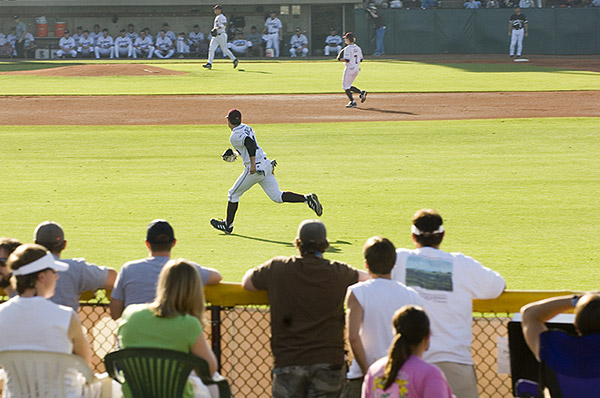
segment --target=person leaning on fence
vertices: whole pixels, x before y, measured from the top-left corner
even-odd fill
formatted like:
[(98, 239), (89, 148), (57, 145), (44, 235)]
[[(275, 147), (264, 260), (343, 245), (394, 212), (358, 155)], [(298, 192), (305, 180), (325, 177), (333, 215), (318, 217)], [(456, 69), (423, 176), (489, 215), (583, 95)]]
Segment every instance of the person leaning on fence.
[(472, 299), (490, 299), (498, 297), (505, 290), (505, 282), (501, 275), (491, 269), (484, 267), (477, 261), (461, 253), (448, 253), (439, 249), (445, 235), (442, 217), (435, 210), (423, 209), (415, 213), (411, 230), (416, 250), (398, 249), (396, 261), (391, 277), (413, 288), (423, 297), (423, 305), (431, 321), (432, 336), (430, 349), (424, 354), (424, 359), (429, 363), (436, 364), (444, 373), (454, 394), (461, 398), (478, 397), (476, 376), (471, 355), (472, 327)]
[(271, 316), (271, 344), (274, 360), (272, 392), (274, 398), (303, 396), (338, 397), (345, 379), (344, 352), (344, 297), (348, 286), (368, 279), (368, 274), (343, 263), (324, 259), (323, 254), (329, 246), (325, 225), (319, 220), (305, 220), (300, 224), (295, 242), (299, 255), (288, 257), (276, 257), (257, 267), (247, 271), (242, 280), (242, 286), (248, 291), (267, 290)]
[[(135, 304), (127, 307), (119, 321), (118, 332), (118, 339), (120, 348), (147, 347), (173, 350), (193, 354), (207, 361), (211, 375), (217, 373), (217, 360), (206, 340), (203, 333), (204, 298), (202, 280), (195, 264), (183, 259), (169, 260), (162, 269), (159, 275), (156, 290), (156, 299), (150, 304)], [(183, 398), (200, 397), (210, 397), (208, 389), (193, 372), (185, 388)], [(131, 396), (127, 383), (123, 383), (122, 390), (126, 398)]]
[(55, 260), (63, 262), (69, 265), (69, 269), (61, 274), (61, 276), (57, 282), (55, 292), (50, 300), (57, 304), (68, 306), (77, 311), (79, 307), (79, 301), (81, 294), (87, 291), (94, 291), (98, 289), (112, 289), (117, 275), (115, 269), (109, 267), (99, 266), (89, 263), (84, 258), (60, 259), (62, 251), (67, 247), (67, 242), (64, 238), (64, 232), (61, 226), (55, 222), (51, 221), (46, 221), (39, 224), (34, 231), (33, 238), (35, 243), (45, 247), (51, 253)]
[[(17, 296), (0, 305), (0, 351), (25, 349), (78, 355), (91, 365), (91, 349), (86, 338), (78, 315), (72, 308), (56, 304), (46, 299), (53, 296), (59, 271), (61, 275), (68, 269), (69, 265), (56, 259), (45, 247), (35, 244), (24, 244), (15, 249), (6, 262), (16, 280)], [(73, 374), (65, 378), (67, 397), (81, 397), (85, 380)]]
[(6, 265), (7, 258), (14, 250), (22, 244), (21, 242), (16, 239), (2, 237), (0, 240), (0, 288), (3, 289), (6, 295), (11, 297), (15, 291), (13, 284), (11, 280), (11, 274), (9, 269)]
[(393, 317), (393, 326), (395, 330), (395, 336), (390, 348), (389, 357), (383, 357), (369, 367), (364, 380), (362, 391), (362, 398), (399, 398), (403, 397), (420, 398), (453, 398), (452, 393), (443, 373), (436, 366), (429, 364), (422, 360), (423, 353), (428, 349), (431, 335), (429, 318), (423, 309), (417, 306), (407, 305), (398, 310)]
[[(147, 228), (146, 243), (149, 253), (147, 258), (126, 263), (120, 270), (115, 283), (114, 289), (111, 294), (111, 301), (109, 305), (111, 316), (115, 320), (119, 318), (125, 308), (131, 304), (149, 303), (155, 301), (156, 287), (159, 275), (165, 264), (169, 261), (172, 249), (177, 242), (172, 226), (165, 220), (158, 219), (151, 222)], [(201, 276), (203, 285), (210, 285), (219, 283), (223, 279), (217, 270), (195, 264)]]
[(385, 356), (393, 340), (394, 336), (390, 325), (396, 311), (405, 305), (413, 304), (421, 305), (422, 301), (417, 292), (396, 281), (391, 280), (391, 271), (394, 266), (396, 255), (396, 250), (392, 242), (385, 238), (377, 237), (372, 237), (364, 244), (363, 255), (365, 259), (365, 267), (372, 279), (349, 286), (346, 300), (348, 337), (354, 359), (346, 376), (347, 380), (342, 393), (341, 398), (360, 398), (363, 379), (369, 366), (381, 357)]
[(521, 309), (523, 334), (526, 342), (538, 361), (540, 361), (540, 335), (549, 329), (545, 323), (558, 314), (574, 309), (575, 318), (574, 323), (577, 333), (581, 336), (600, 333), (600, 294), (596, 293), (588, 293), (582, 296), (576, 295), (563, 296), (550, 298), (528, 304)]

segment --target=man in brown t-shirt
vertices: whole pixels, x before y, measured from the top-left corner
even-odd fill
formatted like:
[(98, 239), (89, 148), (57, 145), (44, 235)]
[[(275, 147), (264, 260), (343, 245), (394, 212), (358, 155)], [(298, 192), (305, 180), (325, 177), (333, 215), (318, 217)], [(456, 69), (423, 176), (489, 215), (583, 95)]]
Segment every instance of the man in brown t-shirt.
[(271, 313), (271, 343), (274, 359), (272, 398), (299, 396), (337, 397), (342, 389), (345, 376), (344, 361), (344, 302), (347, 286), (370, 278), (366, 272), (357, 270), (346, 264), (323, 259), (323, 254), (329, 246), (324, 224), (317, 220), (305, 220), (300, 224), (295, 244), (300, 254), (292, 257), (276, 257), (261, 265), (246, 272), (242, 281), (243, 288), (250, 291), (267, 290)]

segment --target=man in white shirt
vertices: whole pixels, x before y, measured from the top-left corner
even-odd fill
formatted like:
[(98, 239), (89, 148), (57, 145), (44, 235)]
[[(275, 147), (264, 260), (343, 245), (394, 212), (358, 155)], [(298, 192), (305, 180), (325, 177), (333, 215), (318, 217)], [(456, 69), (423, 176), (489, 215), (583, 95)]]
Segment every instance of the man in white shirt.
[(295, 31), (295, 35), (292, 36), (290, 40), (290, 53), (291, 57), (297, 57), (297, 53), (302, 53), (302, 57), (306, 57), (309, 51), (308, 48), (308, 41), (305, 35), (301, 33), (301, 28), (297, 27)]
[(163, 25), (162, 29), (165, 30), (165, 34), (174, 44), (177, 39), (177, 37), (176, 35), (170, 28), (170, 26), (168, 22), (164, 22)]
[(76, 33), (72, 35), (72, 36), (76, 43), (78, 43), (80, 38), (83, 36), (83, 28), (82, 26), (78, 26), (76, 29)]
[(231, 51), (227, 47), (227, 32), (226, 34), (227, 18), (222, 14), (222, 5), (215, 5), (213, 9), (215, 16), (211, 33), (212, 36), (209, 47), (207, 63), (202, 66), (207, 69), (212, 69), (212, 65), (217, 47), (220, 47), (223, 54), (229, 57), (233, 62), (233, 69), (237, 68), (239, 61)]
[(183, 58), (190, 53), (190, 46), (191, 42), (187, 39), (186, 35), (184, 32), (180, 32), (177, 36), (176, 47), (176, 51), (178, 55), (179, 58)]
[(472, 299), (490, 299), (498, 297), (505, 290), (505, 282), (501, 275), (462, 253), (448, 253), (439, 249), (445, 234), (442, 217), (435, 210), (423, 209), (415, 213), (411, 230), (416, 250), (398, 249), (396, 263), (392, 272), (392, 278), (416, 290), (423, 299), (423, 304), (431, 323), (431, 338), (429, 350), (423, 355), (423, 359), (439, 367), (443, 372), (454, 394), (462, 398), (478, 398), (477, 381), (471, 355), (472, 327)]
[(175, 51), (173, 48), (173, 43), (171, 39), (166, 36), (166, 32), (163, 28), (157, 36), (155, 44), (155, 50), (154, 54), (159, 58), (171, 58)]
[(244, 39), (243, 35), (240, 31), (232, 42), (228, 43), (228, 47), (234, 54), (239, 55), (247, 55), (248, 51), (252, 47), (252, 43), (248, 40)]
[(331, 50), (337, 55), (341, 50), (343, 41), (341, 37), (337, 33), (336, 29), (331, 29), (330, 34), (325, 40), (326, 45), (324, 49), (324, 55), (329, 57)]
[(93, 30), (90, 34), (90, 38), (91, 36), (94, 41), (94, 46), (96, 46), (98, 40), (102, 35), (101, 28), (100, 30), (100, 25), (96, 24), (93, 26)]
[(59, 49), (56, 53), (57, 58), (65, 58), (66, 55), (70, 55), (74, 59), (77, 55), (77, 49), (76, 51), (77, 46), (76, 42), (73, 37), (70, 36), (70, 30), (64, 30), (64, 35), (59, 41)]
[(149, 59), (151, 58), (154, 52), (154, 48), (151, 37), (147, 36), (145, 30), (141, 30), (140, 33), (133, 46), (133, 57), (136, 58), (139, 56), (145, 56)]
[(266, 19), (264, 26), (263, 32), (265, 39), (267, 49), (271, 48), (274, 52), (274, 57), (279, 57), (280, 51), (279, 49), (280, 43), (283, 39), (282, 29), (283, 27), (281, 22), (277, 16), (276, 11), (272, 10), (269, 13), (270, 17)]
[(139, 36), (137, 32), (135, 31), (135, 27), (134, 25), (130, 23), (127, 27), (127, 37), (132, 41), (130, 42), (135, 43), (135, 41)]
[(114, 56), (113, 50), (114, 48), (114, 39), (108, 35), (108, 29), (104, 28), (102, 31), (102, 35), (96, 40), (95, 53), (96, 58), (98, 59), (102, 56), (108, 56), (112, 59)]
[(120, 36), (117, 37), (114, 42), (114, 54), (115, 58), (125, 57), (132, 58), (133, 56), (133, 47), (131, 39), (127, 35), (126, 31), (123, 27), (120, 31)]
[(84, 30), (82, 35), (80, 37), (78, 43), (78, 48), (77, 50), (80, 56), (87, 57), (91, 56), (94, 52), (94, 40), (90, 34), (88, 30)]
[(193, 31), (189, 33), (188, 38), (190, 43), (190, 52), (196, 54), (200, 52), (203, 46), (206, 51), (205, 36), (200, 30), (198, 23), (193, 26)]

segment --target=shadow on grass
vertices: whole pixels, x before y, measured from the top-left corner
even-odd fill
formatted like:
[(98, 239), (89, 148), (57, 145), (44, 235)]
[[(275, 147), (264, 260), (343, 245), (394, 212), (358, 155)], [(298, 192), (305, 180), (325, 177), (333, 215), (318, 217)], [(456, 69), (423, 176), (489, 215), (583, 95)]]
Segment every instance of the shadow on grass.
[[(293, 242), (280, 241), (262, 238), (232, 233), (229, 235), (245, 239), (263, 242), (267, 243), (271, 243), (287, 247), (294, 247)], [(337, 245), (351, 245), (351, 242), (337, 240), (333, 242), (330, 242), (330, 246), (327, 250), (327, 252), (332, 253), (338, 253), (342, 251)], [(227, 234), (223, 234), (224, 236)]]
[(12, 62), (0, 63), (0, 72), (25, 71), (32, 70), (49, 69), (68, 66), (82, 65), (85, 63), (73, 62), (51, 62), (29, 61), (23, 61), (21, 62)]

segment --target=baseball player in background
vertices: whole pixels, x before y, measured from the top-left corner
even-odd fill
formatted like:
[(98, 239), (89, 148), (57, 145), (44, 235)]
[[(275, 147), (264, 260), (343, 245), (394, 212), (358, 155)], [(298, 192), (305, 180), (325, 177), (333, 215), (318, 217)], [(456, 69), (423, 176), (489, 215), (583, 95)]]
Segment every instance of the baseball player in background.
[(308, 41), (305, 35), (301, 33), (301, 28), (297, 27), (295, 31), (295, 35), (292, 36), (290, 40), (290, 53), (291, 57), (297, 57), (297, 53), (301, 53), (302, 57), (306, 57), (309, 51), (308, 46)]
[(204, 35), (200, 30), (199, 24), (195, 24), (193, 27), (193, 31), (189, 33), (188, 38), (191, 43), (191, 46), (190, 51), (195, 54), (199, 53), (203, 44), (205, 39)]
[(514, 14), (510, 17), (509, 24), (508, 36), (511, 37), (509, 52), (510, 58), (514, 57), (515, 53), (515, 44), (516, 46), (516, 55), (518, 59), (521, 55), (522, 49), (523, 38), (528, 36), (528, 23), (527, 19), (524, 14), (521, 13), (520, 7), (515, 7)]
[(324, 49), (324, 55), (329, 56), (331, 51), (334, 51), (334, 54), (338, 54), (341, 50), (343, 41), (341, 37), (337, 33), (336, 29), (331, 29), (330, 34), (325, 40), (326, 46)]
[(91, 57), (94, 52), (94, 40), (91, 36), (88, 30), (84, 30), (82, 35), (80, 36), (78, 44), (78, 50), (79, 56), (86, 57)]
[(108, 29), (104, 28), (102, 31), (102, 35), (96, 40), (95, 53), (96, 58), (98, 59), (102, 56), (108, 56), (112, 59), (114, 56), (113, 51), (114, 43), (114, 39), (108, 35)]
[(57, 58), (63, 58), (67, 55), (71, 55), (72, 58), (75, 58), (77, 55), (77, 49), (76, 51), (77, 45), (75, 40), (70, 34), (70, 30), (65, 30), (64, 35), (59, 41), (59, 49), (56, 53)]
[(244, 39), (243, 35), (240, 31), (236, 36), (236, 38), (232, 42), (228, 43), (228, 47), (234, 54), (239, 55), (247, 55), (248, 51), (252, 46), (252, 42), (248, 40)]
[(133, 44), (131, 39), (127, 35), (126, 31), (123, 27), (120, 31), (120, 35), (115, 39), (114, 44), (114, 54), (115, 58), (120, 58), (121, 56), (125, 56), (130, 58), (133, 57)]
[(179, 58), (184, 58), (185, 54), (189, 54), (190, 52), (190, 46), (191, 42), (187, 38), (185, 32), (180, 32), (177, 37), (176, 46), (176, 51), (178, 55)]
[(135, 58), (145, 56), (149, 59), (152, 58), (155, 49), (153, 45), (152, 38), (146, 35), (146, 30), (141, 30), (137, 38), (134, 43), (133, 48), (133, 57)]
[(171, 39), (166, 36), (166, 32), (163, 28), (157, 36), (155, 44), (155, 50), (154, 54), (159, 58), (171, 58), (175, 51), (173, 48), (173, 43)]
[(274, 52), (274, 57), (279, 57), (280, 53), (279, 47), (280, 43), (283, 39), (282, 29), (283, 27), (281, 22), (276, 15), (276, 11), (272, 10), (269, 13), (269, 18), (267, 18), (265, 22), (263, 31), (264, 37), (266, 44), (266, 49), (272, 48)]
[(102, 31), (101, 33), (100, 25), (96, 24), (93, 26), (93, 30), (90, 34), (90, 38), (91, 36), (94, 41), (94, 46), (98, 45), (97, 44), (98, 39), (102, 36)]
[(127, 37), (132, 41), (130, 42), (135, 43), (136, 40), (139, 36), (137, 32), (135, 31), (135, 27), (131, 22), (127, 27)]
[(353, 93), (358, 93), (362, 103), (366, 101), (367, 92), (352, 85), (360, 70), (360, 63), (363, 59), (362, 49), (357, 45), (355, 43), (356, 38), (352, 32), (347, 32), (343, 37), (347, 46), (341, 50), (337, 57), (338, 61), (343, 61), (345, 65), (342, 82), (342, 87), (350, 101), (346, 106), (348, 108), (356, 108), (357, 105), (353, 97)]
[[(271, 162), (257, 142), (254, 131), (250, 126), (241, 123), (242, 119), (241, 111), (232, 108), (227, 115), (228, 126), (231, 130), (230, 141), (234, 149), (243, 158), (244, 170), (228, 193), (227, 220), (210, 219), (210, 223), (213, 227), (228, 234), (232, 232), (234, 219), (241, 196), (255, 184), (259, 184), (272, 201), (278, 203), (289, 202), (306, 203), (318, 216), (322, 216), (322, 207), (316, 194), (312, 193), (304, 195), (288, 191), (282, 192), (274, 175), (275, 161)], [(223, 160), (234, 161), (237, 155), (230, 149), (223, 154)], [(226, 158), (230, 152), (233, 157)]]
[(227, 47), (227, 32), (226, 34), (227, 18), (222, 14), (222, 5), (215, 5), (213, 8), (215, 15), (213, 26), (211, 33), (212, 37), (210, 42), (208, 54), (208, 61), (203, 67), (208, 69), (212, 69), (212, 65), (217, 47), (220, 47), (223, 54), (229, 57), (233, 62), (233, 69), (237, 68), (239, 61)]
[(170, 26), (168, 22), (164, 22), (163, 25), (162, 29), (165, 30), (166, 37), (168, 37), (174, 44), (177, 39), (177, 35), (170, 29)]
[(76, 33), (72, 35), (72, 36), (77, 44), (78, 43), (80, 38), (83, 36), (83, 28), (82, 26), (78, 26), (76, 29)]

